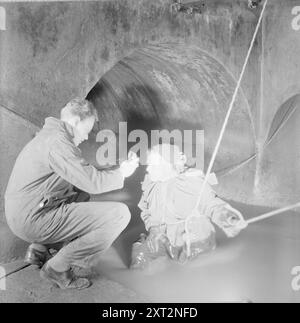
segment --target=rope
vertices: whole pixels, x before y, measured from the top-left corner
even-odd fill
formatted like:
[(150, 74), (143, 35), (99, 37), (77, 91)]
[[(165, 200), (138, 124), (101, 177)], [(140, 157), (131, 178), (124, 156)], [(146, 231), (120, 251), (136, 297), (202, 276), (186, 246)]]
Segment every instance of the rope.
[(297, 203), (286, 207), (267, 213), (266, 213), (257, 217), (247, 220), (247, 222), (248, 224), (252, 224), (266, 219), (274, 216), (285, 212), (290, 210), (295, 209), (300, 207), (300, 202)]
[[(253, 37), (245, 59), (245, 61), (232, 98), (230, 105), (223, 124), (220, 134), (209, 165), (204, 181), (201, 188), (200, 194), (198, 198), (195, 206), (195, 210), (197, 210), (201, 202), (202, 197), (207, 183), (213, 167), (218, 152), (230, 117), (241, 83), (251, 54), (254, 44), (257, 35), (262, 21), (267, 4), (269, 0), (266, 0), (263, 6)], [(191, 252), (190, 248), (191, 244), (189, 235), (188, 222), (192, 216), (188, 216), (185, 221), (185, 228), (187, 239), (187, 253), (189, 257)]]
[(0, 280), (4, 279), (12, 275), (13, 274), (23, 270), (28, 267), (32, 265), (28, 264), (23, 264), (23, 265), (12, 271), (8, 273), (3, 276), (0, 277)]

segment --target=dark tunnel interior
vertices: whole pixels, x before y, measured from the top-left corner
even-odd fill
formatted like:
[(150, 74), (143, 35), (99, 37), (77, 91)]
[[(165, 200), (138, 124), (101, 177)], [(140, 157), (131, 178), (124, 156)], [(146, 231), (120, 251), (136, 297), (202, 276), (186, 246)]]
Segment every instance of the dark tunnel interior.
[[(122, 60), (103, 76), (89, 93), (87, 98), (93, 102), (99, 114), (100, 124), (100, 129), (110, 129), (118, 136), (118, 123), (127, 121), (128, 132), (138, 129), (144, 130), (149, 135), (151, 130), (166, 130), (170, 132), (176, 129), (180, 130), (184, 137), (184, 130), (192, 130), (194, 135), (196, 130), (204, 130), (204, 163), (206, 168), (216, 142), (233, 93), (236, 82), (231, 74), (221, 63), (204, 51), (196, 47), (173, 44), (165, 44), (137, 50), (131, 55)], [(253, 121), (248, 102), (242, 90), (238, 96), (215, 166), (214, 171), (219, 172), (237, 165), (256, 153), (255, 134)], [(99, 166), (95, 158), (99, 145), (95, 139), (97, 131), (94, 132), (90, 141), (82, 146), (84, 154), (95, 166)], [(194, 136), (192, 151), (195, 158), (196, 149), (202, 150), (203, 143), (196, 142)], [(193, 164), (195, 160), (190, 158), (189, 163)], [(151, 136), (148, 143), (151, 146)]]

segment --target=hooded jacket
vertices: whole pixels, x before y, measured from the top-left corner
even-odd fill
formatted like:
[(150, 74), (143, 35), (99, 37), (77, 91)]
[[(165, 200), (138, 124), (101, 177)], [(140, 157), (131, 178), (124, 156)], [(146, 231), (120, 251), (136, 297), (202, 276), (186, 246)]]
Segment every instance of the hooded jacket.
[(23, 148), (16, 161), (9, 180), (5, 195), (5, 212), (8, 224), (12, 227), (19, 227), (28, 222), (32, 223), (35, 217), (39, 216), (41, 210), (46, 211), (49, 209), (57, 207), (74, 195), (74, 186), (81, 190), (91, 194), (98, 194), (122, 188), (124, 184), (124, 178), (119, 170), (109, 171), (99, 171), (93, 166), (83, 159), (80, 149), (76, 147), (73, 141), (74, 135), (73, 128), (66, 123), (58, 119), (50, 117), (45, 120), (45, 124), (41, 131)]

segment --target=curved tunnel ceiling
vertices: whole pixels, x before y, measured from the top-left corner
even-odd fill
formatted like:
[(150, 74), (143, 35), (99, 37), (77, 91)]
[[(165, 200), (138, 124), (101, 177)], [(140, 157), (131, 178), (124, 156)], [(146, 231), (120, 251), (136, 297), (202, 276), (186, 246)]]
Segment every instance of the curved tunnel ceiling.
[[(103, 76), (87, 96), (94, 103), (99, 113), (102, 128), (107, 128), (118, 132), (118, 122), (127, 120), (129, 129), (137, 129), (152, 130), (156, 129), (205, 130), (205, 142), (206, 164), (214, 148), (234, 91), (236, 82), (228, 70), (218, 61), (200, 48), (175, 44), (167, 44), (158, 46), (140, 49), (122, 60)], [(216, 170), (234, 165), (246, 159), (255, 152), (255, 138), (253, 122), (249, 106), (244, 94), (240, 91), (228, 125), (216, 163)]]

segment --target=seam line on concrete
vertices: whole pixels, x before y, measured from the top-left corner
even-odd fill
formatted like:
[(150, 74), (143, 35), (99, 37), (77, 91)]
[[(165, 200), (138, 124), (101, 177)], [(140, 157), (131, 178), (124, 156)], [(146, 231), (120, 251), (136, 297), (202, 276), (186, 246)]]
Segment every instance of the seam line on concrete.
[(6, 106), (1, 103), (0, 104), (0, 108), (7, 113), (7, 114), (12, 115), (17, 118), (22, 120), (23, 123), (24, 121), (39, 129), (40, 129), (40, 127), (37, 123), (32, 120), (30, 120), (23, 115)]

